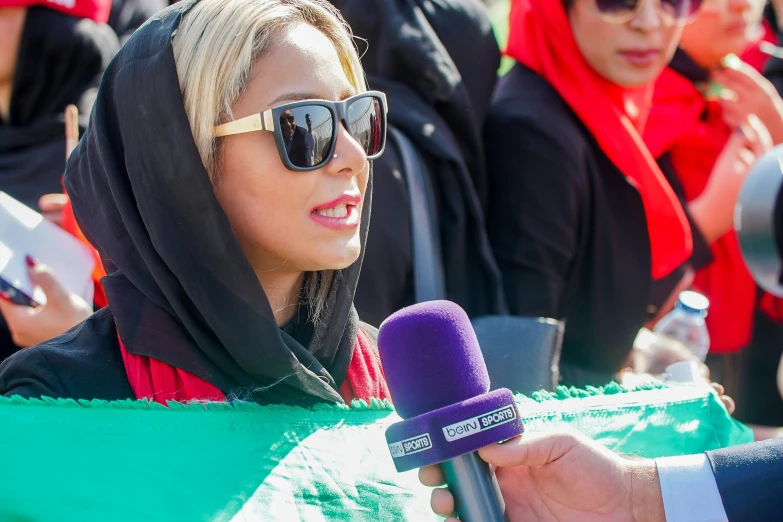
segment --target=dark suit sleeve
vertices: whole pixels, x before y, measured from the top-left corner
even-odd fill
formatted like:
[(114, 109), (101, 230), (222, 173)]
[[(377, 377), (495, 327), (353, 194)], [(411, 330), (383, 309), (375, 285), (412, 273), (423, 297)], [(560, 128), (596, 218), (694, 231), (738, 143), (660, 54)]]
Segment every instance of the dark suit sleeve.
[(716, 481), (729, 522), (770, 522), (783, 520), (783, 439), (773, 439), (766, 441), (723, 449), (707, 453), (712, 466)]
[(561, 318), (561, 302), (564, 296), (568, 274), (577, 249), (579, 228), (585, 211), (582, 207), (586, 198), (586, 176), (578, 164), (578, 152), (566, 150), (547, 135), (518, 118), (497, 110), (490, 117), (485, 126), (485, 140), (490, 191), (490, 201), (488, 211), (488, 229), (492, 246), (502, 273), (503, 284), (509, 308), (513, 314)]

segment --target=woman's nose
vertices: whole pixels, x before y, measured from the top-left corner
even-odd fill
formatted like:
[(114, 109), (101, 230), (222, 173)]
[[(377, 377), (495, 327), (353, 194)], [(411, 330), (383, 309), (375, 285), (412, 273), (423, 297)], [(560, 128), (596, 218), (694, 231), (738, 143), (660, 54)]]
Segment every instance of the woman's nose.
[(344, 123), (340, 122), (338, 126), (335, 146), (333, 156), (327, 164), (326, 167), (331, 174), (335, 174), (352, 176), (356, 176), (363, 171), (367, 161), (367, 155), (363, 148), (353, 136), (347, 130)]
[(629, 22), (634, 29), (641, 30), (650, 31), (658, 28), (662, 26), (661, 6), (660, 5), (661, 0), (640, 0), (642, 4), (639, 11), (635, 17)]

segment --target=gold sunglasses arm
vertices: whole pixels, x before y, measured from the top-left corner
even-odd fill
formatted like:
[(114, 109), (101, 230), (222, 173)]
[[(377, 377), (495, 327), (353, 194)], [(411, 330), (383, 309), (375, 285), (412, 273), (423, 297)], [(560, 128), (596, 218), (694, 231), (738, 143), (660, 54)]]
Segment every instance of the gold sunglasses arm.
[(274, 121), (272, 115), (272, 109), (266, 111), (225, 123), (214, 127), (215, 137), (221, 137), (238, 134), (262, 130), (267, 131), (275, 131)]

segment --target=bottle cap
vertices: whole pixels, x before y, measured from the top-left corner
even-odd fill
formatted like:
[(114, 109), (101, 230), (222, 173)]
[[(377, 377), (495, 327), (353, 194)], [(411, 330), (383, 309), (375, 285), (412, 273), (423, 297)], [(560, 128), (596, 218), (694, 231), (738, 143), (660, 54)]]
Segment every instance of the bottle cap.
[(703, 314), (705, 315), (709, 306), (709, 302), (708, 298), (701, 294), (693, 291), (684, 291), (679, 294), (678, 305), (687, 312)]

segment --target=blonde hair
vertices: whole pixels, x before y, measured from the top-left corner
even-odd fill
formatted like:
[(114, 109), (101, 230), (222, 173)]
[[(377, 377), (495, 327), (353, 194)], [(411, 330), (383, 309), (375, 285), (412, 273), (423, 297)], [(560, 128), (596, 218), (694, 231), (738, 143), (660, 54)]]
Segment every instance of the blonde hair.
[[(258, 59), (273, 46), (277, 35), (295, 25), (306, 23), (321, 31), (334, 45), (347, 78), (357, 93), (366, 91), (365, 77), (350, 30), (337, 9), (324, 0), (199, 0), (183, 18), (172, 41), (173, 52), (185, 109), (197, 149), (211, 181), (215, 183), (219, 176), (216, 159), (220, 142), (214, 135), (214, 126), (233, 119), (232, 107), (243, 95), (253, 66)], [(324, 311), (334, 271), (305, 272), (304, 295), (311, 308), (312, 319), (316, 324)]]

